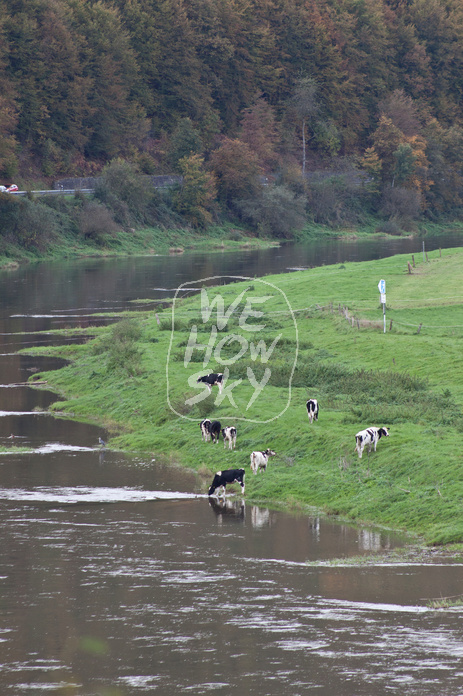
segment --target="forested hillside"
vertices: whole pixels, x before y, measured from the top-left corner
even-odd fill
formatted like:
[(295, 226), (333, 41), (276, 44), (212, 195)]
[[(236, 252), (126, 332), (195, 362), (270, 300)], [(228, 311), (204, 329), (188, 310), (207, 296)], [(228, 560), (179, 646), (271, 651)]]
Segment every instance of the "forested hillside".
[[(24, 185), (65, 175), (83, 176), (100, 173), (105, 164), (118, 157), (127, 160), (143, 174), (182, 173), (185, 184), (174, 200), (174, 209), (194, 226), (207, 224), (216, 213), (217, 204), (257, 226), (269, 224), (274, 207), (286, 206), (292, 213), (291, 229), (310, 209), (312, 220), (334, 224), (347, 221), (362, 211), (380, 212), (386, 220), (414, 220), (420, 215), (458, 214), (462, 203), (463, 125), (463, 3), (459, 0), (0, 0), (0, 173), (5, 182), (14, 178)], [(263, 174), (271, 185), (262, 193)], [(275, 231), (279, 237), (289, 234), (285, 228)]]

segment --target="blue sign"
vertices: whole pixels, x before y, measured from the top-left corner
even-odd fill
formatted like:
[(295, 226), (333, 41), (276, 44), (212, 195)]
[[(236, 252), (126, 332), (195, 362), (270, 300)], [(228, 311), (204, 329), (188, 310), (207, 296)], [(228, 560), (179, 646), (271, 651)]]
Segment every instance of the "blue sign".
[(381, 279), (378, 284), (378, 288), (381, 294), (385, 294), (386, 290), (386, 281), (383, 279)]

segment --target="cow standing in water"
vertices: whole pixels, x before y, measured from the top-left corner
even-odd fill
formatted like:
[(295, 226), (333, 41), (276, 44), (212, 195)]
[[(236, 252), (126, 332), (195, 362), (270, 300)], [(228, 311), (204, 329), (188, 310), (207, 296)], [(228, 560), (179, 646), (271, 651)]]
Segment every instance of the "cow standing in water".
[(245, 470), (242, 468), (238, 469), (231, 469), (217, 472), (215, 475), (207, 495), (212, 496), (217, 489), (223, 487), (223, 496), (225, 496), (226, 488), (226, 484), (239, 483), (243, 496), (245, 491), (245, 482), (244, 484)]

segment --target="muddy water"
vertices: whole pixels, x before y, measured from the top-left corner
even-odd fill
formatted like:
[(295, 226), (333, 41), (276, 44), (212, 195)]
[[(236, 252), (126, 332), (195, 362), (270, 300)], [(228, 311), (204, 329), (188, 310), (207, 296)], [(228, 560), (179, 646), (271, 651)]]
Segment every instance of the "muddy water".
[[(426, 599), (462, 593), (463, 564), (433, 553), (412, 562), (391, 552), (406, 543), (398, 535), (385, 531), (352, 527), (315, 516), (292, 515), (250, 505), (238, 497), (230, 498), (225, 506), (204, 496), (198, 479), (156, 458), (131, 457), (99, 449), (100, 428), (51, 417), (45, 409), (57, 397), (22, 385), (34, 371), (54, 366), (49, 359), (16, 356), (17, 347), (58, 340), (48, 330), (69, 325), (86, 325), (111, 319), (93, 317), (94, 313), (132, 306), (136, 298), (157, 297), (190, 278), (230, 272), (253, 275), (263, 269), (284, 270), (294, 264), (285, 249), (277, 249), (269, 261), (254, 253), (204, 258), (112, 260), (43, 265), (0, 276), (0, 444), (28, 448), (28, 453), (0, 454), (0, 695), (133, 696), (140, 694), (254, 694), (264, 696), (313, 693), (345, 696), (401, 694), (440, 696), (463, 694), (463, 658), (462, 609), (429, 610)], [(361, 562), (375, 552), (383, 559), (371, 566)]]

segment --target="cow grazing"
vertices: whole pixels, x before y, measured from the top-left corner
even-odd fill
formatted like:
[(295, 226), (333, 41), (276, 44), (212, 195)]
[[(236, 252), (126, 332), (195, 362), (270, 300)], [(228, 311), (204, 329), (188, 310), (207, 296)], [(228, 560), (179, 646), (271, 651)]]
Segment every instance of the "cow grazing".
[(266, 470), (268, 462), (268, 457), (277, 454), (273, 451), (269, 449), (263, 451), (256, 451), (252, 452), (250, 456), (251, 464), (251, 469), (256, 476), (258, 470)]
[(309, 399), (306, 403), (306, 405), (309, 421), (311, 424), (314, 420), (318, 420), (319, 408), (318, 401), (315, 399)]
[(376, 447), (379, 440), (382, 436), (388, 437), (390, 435), (386, 427), (370, 427), (366, 429), (358, 432), (355, 437), (356, 443), (355, 451), (357, 451), (360, 459), (362, 456), (365, 446), (368, 446), (368, 455), (371, 451), (372, 446), (374, 446), (374, 451), (376, 451)]
[(236, 444), (237, 431), (235, 427), (226, 427), (222, 429), (222, 434), (224, 442), (224, 449), (228, 441), (229, 450), (235, 448)]
[(210, 373), (210, 374), (197, 378), (197, 383), (204, 383), (208, 387), (210, 394), (212, 390), (212, 386), (217, 385), (221, 394), (223, 382), (223, 373)]
[(216, 443), (218, 443), (221, 431), (221, 423), (218, 421), (213, 421), (210, 426), (210, 434), (212, 443), (218, 444)]
[(217, 472), (215, 475), (207, 495), (212, 496), (217, 489), (223, 487), (223, 496), (225, 496), (227, 484), (235, 483), (239, 483), (243, 496), (245, 491), (245, 482), (244, 484), (245, 470), (242, 468), (238, 469), (231, 469)]

